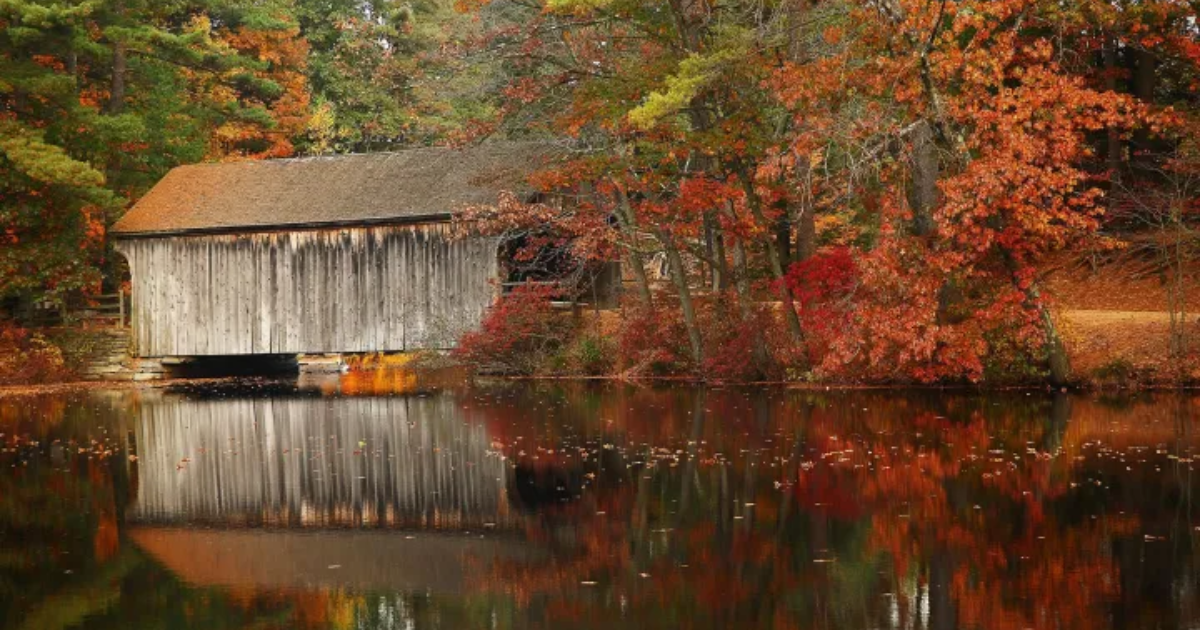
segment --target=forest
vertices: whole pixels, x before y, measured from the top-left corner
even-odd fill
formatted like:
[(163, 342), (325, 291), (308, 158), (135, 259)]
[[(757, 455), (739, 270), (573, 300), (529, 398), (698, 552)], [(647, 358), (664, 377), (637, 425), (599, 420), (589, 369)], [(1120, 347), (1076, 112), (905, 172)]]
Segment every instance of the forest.
[[(1183, 383), (1200, 377), (1193, 299), (1200, 239), (1200, 2), (1189, 0), (412, 0), (0, 0), (0, 302), (53, 304), (110, 291), (124, 283), (120, 261), (105, 239), (106, 229), (172, 167), (189, 163), (378, 151), (530, 138), (560, 144), (563, 158), (531, 178), (538, 197), (504, 196), (491, 205), (459, 209), (468, 229), (506, 237), (530, 278), (555, 267), (557, 282), (530, 284), (505, 295), (454, 354), (484, 369), (520, 375), (677, 376), (709, 380), (925, 383), (1066, 383), (1081, 378), (1067, 348), (1081, 332), (1064, 323), (1052, 278), (1067, 269), (1108, 277), (1104, 298), (1119, 298), (1125, 283), (1153, 283), (1164, 330), (1154, 378)], [(588, 277), (617, 260), (627, 280), (617, 317), (564, 315), (553, 304), (585, 298)], [(0, 348), (53, 364), (53, 345), (17, 325), (0, 323)], [(1095, 372), (1124, 377), (1133, 368), (1112, 352)]]

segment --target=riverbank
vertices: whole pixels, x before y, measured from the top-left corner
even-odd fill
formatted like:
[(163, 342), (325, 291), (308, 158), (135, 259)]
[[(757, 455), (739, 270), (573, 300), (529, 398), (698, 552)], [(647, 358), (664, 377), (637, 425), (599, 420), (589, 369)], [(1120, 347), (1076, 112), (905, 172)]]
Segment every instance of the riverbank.
[[(1115, 263), (1096, 270), (1076, 263), (1063, 262), (1047, 279), (1045, 293), (1052, 306), (1053, 317), (1062, 337), (1071, 368), (1069, 384), (1072, 389), (1165, 389), (1200, 386), (1200, 317), (1185, 313), (1175, 319), (1163, 309), (1169, 300), (1158, 278)], [(560, 342), (557, 348), (528, 360), (535, 361), (520, 378), (543, 380), (601, 380), (652, 383), (695, 381), (684, 372), (657, 374), (641, 365), (623, 365), (619, 357), (622, 331), (631, 325), (622, 311), (577, 310), (572, 312), (559, 311), (552, 327)], [(229, 379), (169, 379), (150, 384), (119, 380), (108, 381), (80, 379), (79, 375), (97, 373), (83, 363), (99, 355), (105, 364), (112, 364), (110, 349), (91, 342), (97, 331), (56, 331), (51, 334), (30, 336), (14, 347), (23, 355), (0, 362), (11, 371), (31, 362), (61, 362), (61, 369), (27, 370), (28, 379), (7, 382), (0, 374), (0, 396), (108, 389), (122, 389), (222, 382)], [(464, 361), (426, 353), (413, 363), (413, 355), (380, 355), (349, 358), (348, 365), (357, 376), (347, 381), (357, 390), (387, 392), (428, 380), (422, 376), (451, 369), (460, 376), (471, 369)], [(811, 373), (786, 373), (771, 379), (709, 378), (710, 382), (820, 389), (887, 389), (921, 387), (997, 389), (1045, 389), (1044, 381), (996, 378), (975, 383), (947, 382), (930, 384), (904, 380), (875, 382), (848, 378), (814, 378)], [(1178, 359), (1171, 359), (1171, 336), (1178, 335), (1191, 349)], [(1200, 305), (1200, 287), (1190, 285), (1182, 303)], [(668, 332), (649, 329), (644, 334), (649, 344)], [(477, 365), (475, 371), (490, 372), (488, 365)], [(517, 331), (527, 336), (541, 334), (537, 331)], [(511, 330), (500, 330), (496, 335), (511, 334)]]
[[(317, 377), (290, 376), (171, 379), (145, 382), (123, 381), (67, 381), (49, 384), (0, 386), (0, 399), (52, 395), (65, 395), (104, 391), (148, 391), (233, 388), (242, 391), (275, 386), (301, 384), (328, 395), (377, 396), (421, 393), (463, 385), (474, 381), (543, 384), (566, 383), (626, 384), (654, 388), (698, 384), (697, 379), (683, 377), (567, 376), (472, 376), (460, 366), (453, 369), (453, 376), (448, 378), (445, 372), (430, 374), (412, 370), (388, 368)], [(841, 392), (858, 391), (866, 392), (917, 391), (956, 393), (977, 392), (1017, 392), (1200, 391), (1200, 382), (1175, 383), (1171, 382), (1103, 379), (1078, 380), (1060, 389), (1044, 384), (961, 384), (810, 382), (780, 381), (710, 382), (705, 384), (713, 388), (775, 388), (781, 391)]]

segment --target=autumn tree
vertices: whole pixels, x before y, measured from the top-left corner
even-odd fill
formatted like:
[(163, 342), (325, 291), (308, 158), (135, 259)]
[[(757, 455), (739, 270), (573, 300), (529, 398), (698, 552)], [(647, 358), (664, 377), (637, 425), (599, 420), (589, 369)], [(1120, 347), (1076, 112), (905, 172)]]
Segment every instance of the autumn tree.
[(1128, 96), (1098, 86), (1065, 55), (1087, 37), (1089, 24), (1049, 3), (1025, 0), (999, 3), (892, 3), (849, 7), (852, 26), (831, 29), (825, 36), (840, 46), (817, 60), (785, 66), (775, 77), (781, 98), (795, 114), (795, 137), (767, 173), (779, 167), (811, 186), (814, 163), (826, 168), (815, 184), (827, 202), (875, 207), (878, 235), (860, 251), (864, 270), (856, 322), (825, 359), (829, 369), (856, 363), (885, 377), (912, 376), (924, 380), (983, 377), (988, 362), (1013, 362), (1023, 356), (1046, 362), (1051, 381), (1061, 382), (1068, 376), (1062, 342), (1038, 285), (1048, 255), (1097, 235), (1104, 206), (1102, 184), (1094, 169), (1096, 154), (1092, 138), (1105, 131), (1122, 138), (1153, 122), (1146, 110)]
[[(569, 180), (571, 193), (586, 200), (587, 209), (611, 223), (618, 249), (638, 280), (638, 296), (644, 306), (654, 299), (644, 267), (651, 258), (661, 259), (687, 330), (694, 366), (703, 366), (706, 341), (699, 311), (713, 304), (748, 322), (765, 294), (783, 301), (782, 317), (795, 345), (802, 335), (790, 288), (782, 281), (794, 250), (791, 225), (798, 198), (781, 177), (766, 181), (758, 176), (759, 162), (782, 136), (789, 120), (764, 84), (778, 58), (790, 48), (787, 7), (733, 3), (718, 10), (704, 3), (669, 3), (665, 6), (620, 0), (612, 2), (491, 3), (475, 9), (481, 15), (501, 13), (508, 19), (483, 39), (484, 46), (506, 60), (504, 71), (510, 78), (497, 118), (476, 128), (482, 133), (543, 134), (572, 139), (576, 151), (571, 167), (591, 176)], [(749, 361), (767, 354), (769, 343), (753, 326), (748, 333), (757, 339)]]
[(0, 125), (4, 130), (0, 151), (0, 297), (58, 301), (73, 291), (96, 288), (101, 278), (98, 269), (105, 257), (103, 235), (108, 223), (174, 165), (232, 156), (283, 155), (290, 151), (286, 136), (304, 126), (303, 78), (294, 72), (303, 65), (304, 44), (293, 41), (295, 30), (285, 3), (162, 3), (139, 0), (100, 0), (60, 3), (21, 0), (0, 5)]

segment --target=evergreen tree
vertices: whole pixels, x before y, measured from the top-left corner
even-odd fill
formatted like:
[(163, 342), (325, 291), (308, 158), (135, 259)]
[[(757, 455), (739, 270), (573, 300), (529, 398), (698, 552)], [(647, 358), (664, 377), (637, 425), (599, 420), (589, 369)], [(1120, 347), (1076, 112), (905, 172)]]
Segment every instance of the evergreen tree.
[(307, 70), (314, 102), (312, 123), (303, 150), (314, 153), (381, 151), (436, 142), (462, 127), (464, 122), (490, 113), (483, 104), (488, 98), (484, 80), (492, 63), (446, 54), (457, 49), (479, 29), (468, 17), (455, 12), (449, 0), (417, 0), (409, 3), (392, 0), (297, 0), (297, 11), (303, 36), (313, 47)]
[(304, 84), (286, 66), (302, 66), (304, 51), (277, 54), (297, 31), (288, 5), (257, 2), (120, 0), (7, 0), (0, 4), (0, 244), (0, 297), (57, 301), (74, 290), (97, 288), (105, 255), (104, 229), (128, 205), (175, 165), (235, 155), (276, 155), (290, 151), (290, 145), (262, 140), (277, 133), (297, 133), (305, 124)]

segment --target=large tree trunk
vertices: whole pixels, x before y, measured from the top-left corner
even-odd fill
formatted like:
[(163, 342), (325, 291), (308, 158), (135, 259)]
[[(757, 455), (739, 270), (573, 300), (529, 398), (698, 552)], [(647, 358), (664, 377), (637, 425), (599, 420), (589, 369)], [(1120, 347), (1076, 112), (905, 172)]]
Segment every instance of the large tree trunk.
[(816, 253), (817, 245), (815, 218), (815, 213), (812, 207), (802, 206), (792, 211), (792, 220), (795, 226), (796, 236), (794, 262), (801, 262), (809, 259)]
[(723, 231), (720, 225), (719, 221), (714, 221), (713, 230), (713, 255), (715, 260), (713, 286), (714, 291), (723, 291), (728, 288), (729, 284), (730, 272), (726, 257), (726, 245)]
[(727, 288), (729, 283), (729, 270), (725, 255), (725, 248), (722, 230), (714, 211), (704, 212), (703, 218), (705, 242), (705, 254), (708, 259), (711, 270), (710, 285), (714, 292), (720, 292)]
[[(1107, 131), (1107, 145), (1105, 151), (1108, 169), (1114, 186), (1118, 181), (1122, 152), (1121, 140), (1118, 129), (1114, 126), (1110, 126)], [(1105, 40), (1103, 52), (1106, 90), (1114, 93), (1118, 90), (1117, 75), (1117, 43), (1115, 38), (1109, 37)]]
[(1049, 310), (1043, 305), (1039, 305), (1046, 333), (1046, 337), (1050, 383), (1056, 386), (1065, 386), (1068, 382), (1070, 371), (1069, 361), (1063, 341)]
[(1134, 93), (1136, 97), (1144, 102), (1153, 102), (1156, 80), (1156, 59), (1154, 53), (1144, 48), (1140, 47), (1134, 49), (1135, 66), (1134, 79)]
[[(1157, 62), (1154, 53), (1142, 47), (1134, 48), (1134, 63), (1133, 88), (1134, 95), (1142, 102), (1149, 103), (1154, 102), (1157, 76), (1156, 71)], [(1133, 141), (1135, 148), (1131, 161), (1134, 166), (1145, 171), (1152, 171), (1154, 167), (1154, 157), (1150, 155), (1155, 147), (1152, 137), (1148, 130), (1143, 127), (1135, 131)]]
[(792, 228), (789, 216), (783, 216), (776, 222), (774, 238), (780, 255), (781, 265), (786, 271), (792, 261)]
[[(1049, 383), (1055, 386), (1062, 386), (1067, 384), (1070, 376), (1070, 366), (1064, 343), (1050, 312), (1041, 298), (1040, 291), (1037, 282), (1033, 280), (1024, 291), (1026, 307), (1036, 309), (1042, 322), (1044, 334), (1044, 347), (1047, 353), (1047, 361), (1049, 372)], [(1005, 250), (1004, 260), (1012, 276), (1012, 282), (1018, 283), (1016, 264), (1011, 254)]]
[[(789, 205), (786, 217), (782, 218), (776, 230), (776, 237), (781, 254), (781, 262), (785, 269), (792, 263), (806, 260), (814, 254), (816, 249), (815, 222), (810, 208), (796, 206), (800, 205), (792, 201)], [(785, 0), (783, 7), (786, 27), (787, 59), (800, 64), (808, 55), (806, 35), (809, 31), (807, 0)], [(778, 134), (782, 137), (790, 122), (790, 116), (784, 118), (784, 123), (779, 127)]]
[(911, 180), (910, 203), (913, 214), (912, 232), (918, 236), (926, 236), (933, 233), (935, 226), (933, 215), (938, 203), (939, 190), (937, 185), (940, 174), (939, 162), (933, 129), (927, 121), (922, 121), (912, 132)]
[(126, 93), (127, 52), (124, 44), (117, 43), (113, 49), (112, 78), (110, 98), (106, 110), (110, 114), (118, 114), (123, 110)]

